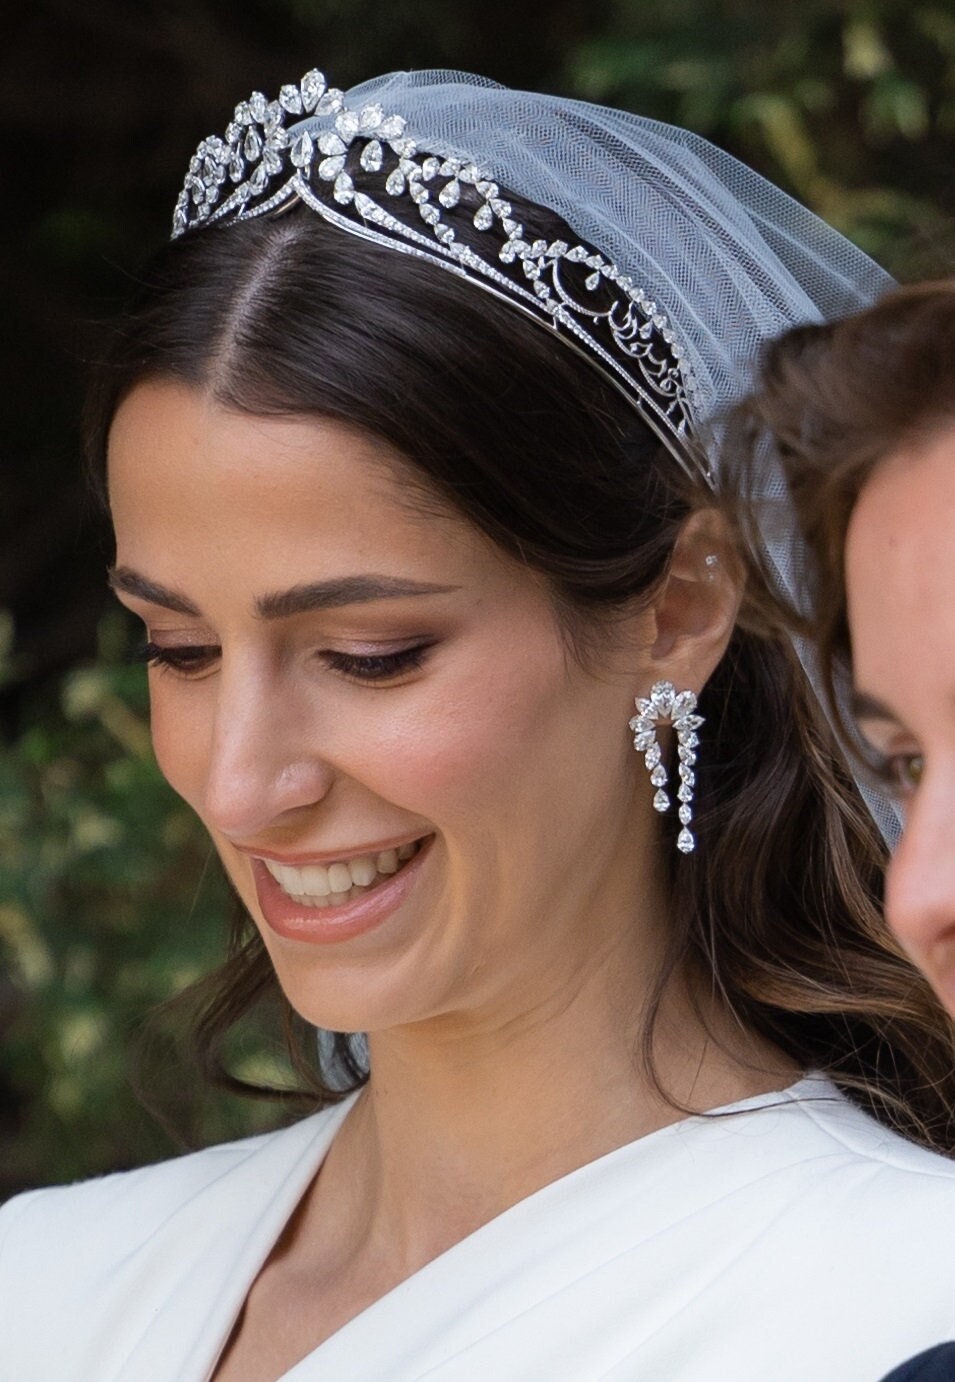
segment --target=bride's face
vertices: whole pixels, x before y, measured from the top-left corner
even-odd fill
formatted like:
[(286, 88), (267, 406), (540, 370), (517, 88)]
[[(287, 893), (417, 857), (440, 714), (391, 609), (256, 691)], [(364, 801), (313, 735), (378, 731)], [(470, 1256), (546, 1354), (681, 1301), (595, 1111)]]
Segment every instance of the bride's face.
[(949, 1009), (955, 1013), (955, 429), (884, 461), (863, 489), (850, 522), (846, 554), (846, 578), (858, 723), (884, 763), (886, 774), (893, 782), (905, 814), (905, 830), (889, 870), (886, 900), (887, 919), (915, 963), (924, 971)]
[(326, 1028), (370, 1030), (430, 1018), (544, 1001), (544, 990), (566, 987), (631, 939), (635, 897), (653, 885), (650, 792), (626, 731), (635, 693), (644, 691), (643, 614), (620, 626), (615, 653), (585, 667), (571, 655), (543, 583), (457, 517), (422, 502), (408, 475), (379, 442), (341, 424), (321, 419), (262, 418), (231, 412), (179, 384), (138, 385), (119, 410), (110, 437), (108, 481), (118, 547), (113, 582), (119, 597), (144, 621), (154, 657), (150, 675), (153, 738), (161, 770), (206, 824), (235, 886), (259, 929), (288, 997), (303, 1015)]

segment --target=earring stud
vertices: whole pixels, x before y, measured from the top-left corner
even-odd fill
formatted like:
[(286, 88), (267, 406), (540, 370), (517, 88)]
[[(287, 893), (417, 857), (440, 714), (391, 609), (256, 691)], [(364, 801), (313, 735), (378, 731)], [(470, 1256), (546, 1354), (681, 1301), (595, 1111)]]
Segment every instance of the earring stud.
[(680, 782), (676, 795), (679, 802), (678, 815), (681, 826), (676, 847), (683, 853), (691, 853), (695, 847), (695, 838), (690, 828), (692, 821), (692, 805), (696, 781), (695, 776), (696, 752), (699, 742), (697, 731), (704, 722), (704, 718), (696, 713), (697, 695), (691, 690), (677, 691), (670, 681), (658, 681), (652, 686), (648, 697), (635, 699), (637, 714), (629, 722), (635, 750), (643, 754), (652, 785), (657, 789), (653, 801), (653, 808), (661, 814), (669, 810), (668, 775), (657, 733), (659, 727), (669, 725), (675, 729), (677, 740), (678, 771)]

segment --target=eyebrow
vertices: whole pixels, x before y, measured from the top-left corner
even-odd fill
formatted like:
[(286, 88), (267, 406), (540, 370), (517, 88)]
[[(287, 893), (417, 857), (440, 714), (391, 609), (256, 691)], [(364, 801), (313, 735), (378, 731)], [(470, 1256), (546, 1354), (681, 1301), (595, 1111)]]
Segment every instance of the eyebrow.
[[(338, 608), (354, 604), (449, 593), (460, 587), (417, 581), (375, 574), (349, 576), (323, 581), (298, 585), (287, 590), (258, 597), (255, 602), (256, 613), (265, 620), (284, 619), (301, 613)], [(201, 611), (185, 597), (126, 567), (109, 569), (108, 582), (111, 588), (178, 613), (193, 617), (201, 617)]]
[(850, 703), (850, 709), (854, 718), (860, 720), (875, 720), (889, 722), (896, 724), (900, 723), (896, 714), (884, 703), (868, 693), (853, 690)]

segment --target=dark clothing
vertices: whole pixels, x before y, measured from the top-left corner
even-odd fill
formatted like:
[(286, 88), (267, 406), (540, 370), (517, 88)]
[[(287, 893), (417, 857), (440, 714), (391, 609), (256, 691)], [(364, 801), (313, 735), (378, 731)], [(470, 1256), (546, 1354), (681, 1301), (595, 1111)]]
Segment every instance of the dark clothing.
[(955, 1341), (939, 1345), (900, 1365), (884, 1378), (882, 1382), (955, 1382)]

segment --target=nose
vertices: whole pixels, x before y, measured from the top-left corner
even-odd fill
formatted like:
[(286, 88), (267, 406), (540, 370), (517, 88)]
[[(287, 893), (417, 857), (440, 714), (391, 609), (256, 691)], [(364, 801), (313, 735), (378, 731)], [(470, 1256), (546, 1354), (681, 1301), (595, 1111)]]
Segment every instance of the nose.
[(260, 668), (227, 667), (224, 662), (218, 677), (217, 697), (211, 730), (200, 812), (207, 826), (231, 840), (251, 840), (292, 813), (322, 801), (332, 786), (334, 773), (317, 748), (321, 735), (314, 706), (305, 704), (293, 688), (285, 686), (280, 675), (270, 676)]
[(955, 1011), (955, 764), (946, 773), (928, 771), (913, 799), (901, 840), (890, 864), (886, 882), (886, 914), (889, 925), (913, 961), (921, 968), (951, 1011)]

